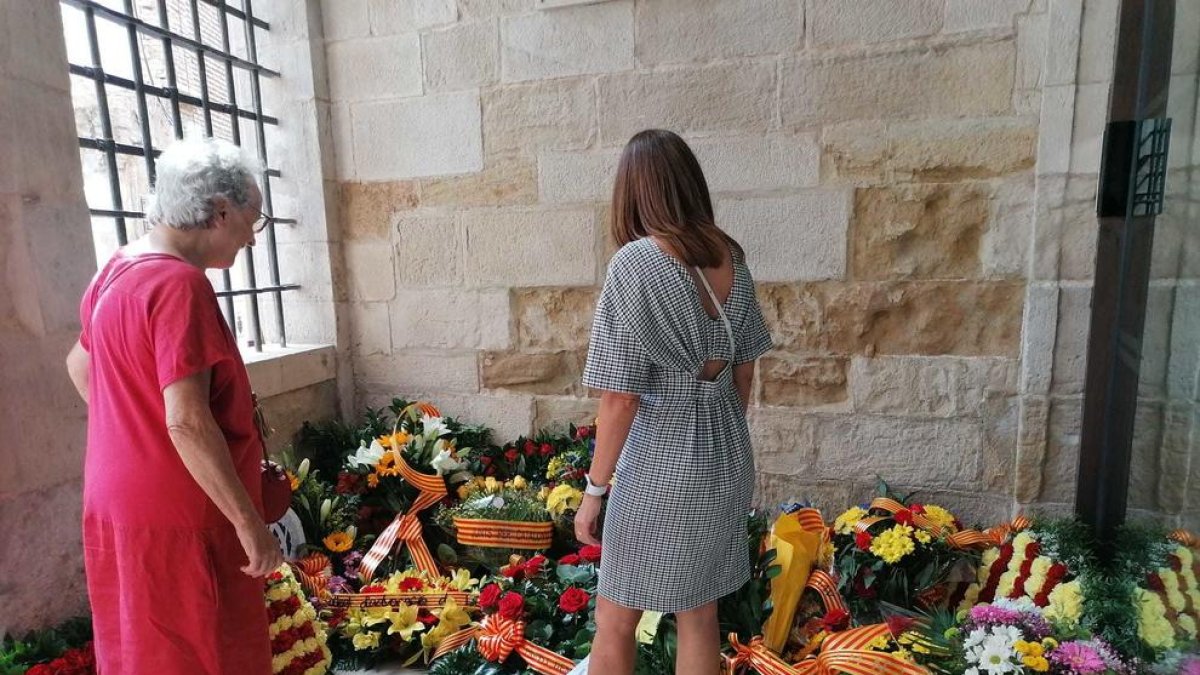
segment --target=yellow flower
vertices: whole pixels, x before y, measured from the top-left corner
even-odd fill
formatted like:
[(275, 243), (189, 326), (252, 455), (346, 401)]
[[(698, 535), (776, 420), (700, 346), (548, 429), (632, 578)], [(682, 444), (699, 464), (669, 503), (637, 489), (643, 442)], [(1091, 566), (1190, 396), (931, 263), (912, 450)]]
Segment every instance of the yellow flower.
[(914, 529), (910, 526), (897, 524), (874, 538), (871, 543), (870, 551), (889, 564), (894, 564), (905, 556), (915, 550), (915, 546), (911, 536)]
[(291, 491), (294, 492), (298, 489), (301, 483), (300, 479), (293, 473), (289, 470), (285, 472), (289, 480)]
[(1144, 589), (1137, 589), (1137, 605), (1139, 614), (1138, 627), (1138, 634), (1141, 639), (1154, 649), (1168, 649), (1174, 646), (1174, 630), (1166, 616), (1166, 607), (1158, 596)]
[(954, 529), (954, 523), (955, 519), (952, 513), (938, 505), (924, 504), (924, 517), (937, 527), (944, 528)]
[(868, 515), (867, 511), (859, 507), (851, 507), (844, 512), (835, 519), (833, 527), (836, 534), (851, 534), (854, 530), (854, 525), (859, 521)]
[(389, 447), (395, 450), (399, 450), (408, 444), (411, 439), (410, 434), (403, 430), (401, 430), (394, 434), (381, 436), (378, 439), (381, 445), (385, 447)]
[(1042, 644), (1044, 651), (1056, 649), (1059, 645), (1058, 641), (1051, 637), (1047, 637), (1042, 640)]
[(447, 637), (456, 631), (449, 624), (439, 623), (439, 624), (421, 636), (421, 644), (424, 649), (430, 651), (435, 650)]
[(369, 488), (374, 488), (378, 487), (379, 483), (379, 477), (377, 473), (371, 472), (367, 477), (367, 483)]
[(1038, 642), (1031, 642), (1019, 640), (1014, 643), (1014, 649), (1019, 653), (1025, 656), (1032, 657), (1039, 657), (1043, 655), (1044, 651), (1043, 645)]
[(498, 480), (493, 477), (488, 477), (485, 481), (485, 489), (490, 495), (500, 491), (503, 486)]
[(466, 500), (469, 496), (472, 490), (472, 484), (468, 483), (464, 483), (458, 487), (456, 492), (460, 500)]
[(537, 494), (537, 498), (541, 501), (545, 502), (548, 497), (550, 493), (550, 487), (542, 487)]
[(353, 544), (353, 537), (345, 531), (337, 531), (327, 536), (323, 539), (323, 543), (328, 550), (337, 553), (345, 552), (351, 548)]
[(1046, 619), (1072, 626), (1077, 625), (1082, 615), (1082, 604), (1083, 600), (1080, 582), (1077, 580), (1060, 584), (1048, 595), (1048, 605), (1043, 612)]
[(546, 508), (553, 515), (557, 517), (569, 511), (577, 511), (583, 499), (583, 492), (566, 483), (556, 486), (548, 495), (546, 501)]
[(394, 451), (389, 451), (382, 456), (376, 466), (376, 472), (382, 476), (400, 476), (400, 468), (398, 464), (398, 454)]
[(1179, 614), (1177, 621), (1179, 626), (1190, 639), (1194, 641), (1197, 636), (1197, 626), (1195, 621), (1191, 615), (1187, 614)]
[(410, 641), (414, 633), (425, 627), (418, 620), (419, 609), (414, 605), (401, 604), (390, 609), (384, 616), (390, 624), (387, 630), (388, 635), (400, 635), (402, 640), (406, 642)]
[(511, 482), (513, 488), (519, 490), (523, 490), (528, 486), (528, 482), (526, 480), (523, 476), (516, 476)]
[(464, 568), (460, 568), (455, 571), (453, 576), (448, 579), (447, 584), (451, 589), (459, 591), (466, 591), (479, 583), (479, 580), (471, 578), (469, 570)]
[(915, 539), (919, 542), (923, 544), (928, 544), (932, 542), (932, 537), (927, 531), (923, 530), (917, 530), (914, 534)]
[(439, 620), (439, 627), (444, 625), (449, 626), (455, 631), (471, 623), (471, 619), (468, 613), (461, 607), (457, 605), (453, 599), (447, 599), (447, 602), (438, 614)]
[(832, 541), (828, 541), (823, 543), (820, 549), (817, 564), (819, 569), (828, 569), (832, 567), (835, 555), (835, 547)]
[(1025, 656), (1022, 660), (1023, 664), (1035, 672), (1047, 672), (1049, 669), (1049, 664), (1047, 659), (1042, 656)]
[(880, 651), (888, 649), (890, 642), (889, 636), (885, 635), (881, 635), (872, 640), (867, 646), (868, 649), (880, 650)]
[(352, 639), (352, 643), (355, 649), (359, 651), (378, 648), (380, 643), (379, 634), (372, 631), (356, 633)]

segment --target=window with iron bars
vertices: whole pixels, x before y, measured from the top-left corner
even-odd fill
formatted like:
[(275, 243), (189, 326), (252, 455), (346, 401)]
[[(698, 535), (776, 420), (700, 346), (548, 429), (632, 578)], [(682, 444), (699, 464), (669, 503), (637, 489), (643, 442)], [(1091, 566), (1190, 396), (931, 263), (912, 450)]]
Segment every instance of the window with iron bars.
[[(239, 0), (236, 7), (226, 0), (60, 0), (62, 12), (86, 193), (99, 265), (104, 263), (118, 248), (147, 231), (142, 208), (155, 180), (155, 161), (164, 146), (190, 132), (225, 139), (256, 153), (264, 170), (259, 180), (268, 224), (255, 247), (243, 250), (232, 270), (209, 271), (226, 320), (243, 346), (262, 351), (265, 333), (278, 345), (287, 346), (283, 294), (300, 286), (281, 282), (276, 227), (296, 225), (295, 219), (275, 217), (271, 181), (283, 178), (268, 162), (268, 137), (278, 126), (278, 118), (263, 113), (263, 79), (281, 76), (258, 62), (258, 42), (270, 25), (253, 14), (252, 0)], [(261, 313), (262, 296), (268, 297), (271, 312)], [(243, 279), (235, 288), (234, 277)]]

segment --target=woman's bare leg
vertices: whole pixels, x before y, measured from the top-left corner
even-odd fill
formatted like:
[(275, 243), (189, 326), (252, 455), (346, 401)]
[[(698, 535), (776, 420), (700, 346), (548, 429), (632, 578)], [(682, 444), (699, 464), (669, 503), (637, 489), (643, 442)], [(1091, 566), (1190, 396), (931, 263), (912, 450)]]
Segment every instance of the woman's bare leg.
[(589, 662), (589, 672), (598, 675), (630, 675), (633, 671), (636, 654), (636, 629), (642, 615), (641, 611), (624, 607), (598, 596), (596, 611), (597, 632), (594, 639)]
[(713, 602), (695, 609), (676, 614), (678, 641), (676, 668), (676, 675), (718, 675), (720, 666), (720, 643), (719, 624), (717, 616), (717, 603)]

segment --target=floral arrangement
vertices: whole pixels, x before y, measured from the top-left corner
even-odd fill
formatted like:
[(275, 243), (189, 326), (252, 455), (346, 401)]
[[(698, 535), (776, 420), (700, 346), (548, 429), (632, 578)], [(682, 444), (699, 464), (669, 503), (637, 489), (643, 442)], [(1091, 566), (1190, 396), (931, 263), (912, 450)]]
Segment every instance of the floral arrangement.
[(1081, 617), (1082, 605), (1080, 582), (1073, 580), (1073, 575), (1067, 565), (1047, 555), (1038, 532), (1018, 528), (1015, 537), (999, 546), (987, 549), (982, 553), (977, 579), (966, 588), (961, 601), (956, 605), (963, 611), (979, 603), (990, 603), (997, 599), (1028, 600), (1037, 607), (1046, 609), (1047, 617), (1076, 625)]
[(81, 617), (71, 619), (55, 627), (29, 633), (20, 639), (6, 635), (0, 645), (0, 675), (20, 675), (28, 672), (43, 675), (59, 674), (66, 675), (90, 675), (95, 673), (94, 656), (91, 645), (92, 634), (90, 617)]
[(1178, 644), (1194, 643), (1197, 638), (1197, 623), (1200, 618), (1200, 587), (1197, 582), (1200, 566), (1190, 548), (1178, 544), (1167, 556), (1167, 564), (1148, 574), (1145, 585), (1137, 591), (1137, 599), (1142, 637), (1150, 646), (1160, 649), (1168, 649)]
[(268, 576), (265, 600), (267, 608), (272, 651), (272, 672), (288, 675), (322, 675), (328, 671), (331, 663), (331, 654), (328, 646), (325, 626), (318, 620), (316, 611), (306, 598), (290, 567), (285, 565)]
[(961, 523), (950, 511), (937, 505), (912, 502), (892, 495), (886, 484), (880, 482), (880, 496), (869, 505), (853, 507), (840, 514), (832, 524), (839, 590), (848, 603), (851, 614), (859, 624), (877, 622), (882, 618), (879, 608), (880, 601), (911, 609), (931, 609), (947, 605), (957, 584), (971, 580), (978, 556), (972, 548), (987, 541), (984, 534), (963, 529)]

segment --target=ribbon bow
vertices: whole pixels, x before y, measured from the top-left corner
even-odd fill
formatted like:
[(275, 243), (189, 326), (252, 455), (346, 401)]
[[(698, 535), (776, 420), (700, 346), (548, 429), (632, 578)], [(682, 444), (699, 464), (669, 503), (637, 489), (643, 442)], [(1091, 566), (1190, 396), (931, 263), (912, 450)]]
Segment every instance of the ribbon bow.
[[(400, 449), (389, 441), (390, 449), (396, 460), (396, 464), (402, 478), (418, 489), (419, 493), (405, 514), (399, 514), (379, 536), (360, 564), (359, 571), (364, 583), (371, 580), (377, 567), (389, 554), (397, 541), (407, 545), (416, 567), (432, 577), (440, 576), (437, 564), (422, 536), (421, 524), (415, 515), (438, 503), (448, 494), (445, 479), (440, 476), (420, 473), (408, 464)], [(429, 416), (441, 415), (437, 409), (426, 403), (414, 403), (403, 410), (397, 419), (416, 412)]]
[[(994, 545), (995, 536), (992, 530), (986, 532), (970, 529), (958, 530), (952, 527), (940, 526), (922, 514), (910, 511), (913, 525), (937, 537), (945, 536), (947, 544), (954, 548), (964, 549), (973, 547), (988, 548)], [(889, 518), (894, 519), (897, 514), (909, 508), (894, 499), (880, 496), (871, 502), (870, 508), (887, 512), (890, 516), (878, 516), (861, 519), (854, 528), (861, 532), (867, 532), (870, 527)], [(1028, 526), (1028, 520), (1021, 516), (1014, 520), (1014, 526), (1023, 519), (1027, 522), (1021, 529)]]
[(575, 667), (575, 663), (567, 658), (526, 640), (524, 636), (525, 625), (523, 621), (508, 619), (496, 614), (486, 617), (480, 625), (462, 630), (448, 637), (439, 645), (432, 658), (435, 660), (475, 639), (480, 653), (488, 662), (503, 663), (514, 651), (535, 671), (544, 675), (565, 675)]
[(763, 675), (835, 675), (844, 673), (851, 675), (926, 675), (930, 672), (925, 668), (892, 654), (869, 650), (868, 646), (880, 637), (891, 635), (887, 624), (876, 624), (832, 634), (823, 641), (821, 654), (806, 659), (794, 665), (787, 664), (764, 644), (761, 637), (753, 638), (748, 645), (742, 645), (735, 634), (731, 634), (728, 639), (736, 654), (725, 657), (727, 672), (734, 675), (748, 665)]
[(1187, 548), (1197, 548), (1200, 544), (1200, 539), (1194, 534), (1189, 531), (1182, 529), (1175, 529), (1168, 536), (1169, 539)]
[(332, 573), (331, 561), (326, 555), (314, 551), (297, 562), (289, 563), (304, 589), (314, 596), (321, 596), (325, 590)]

